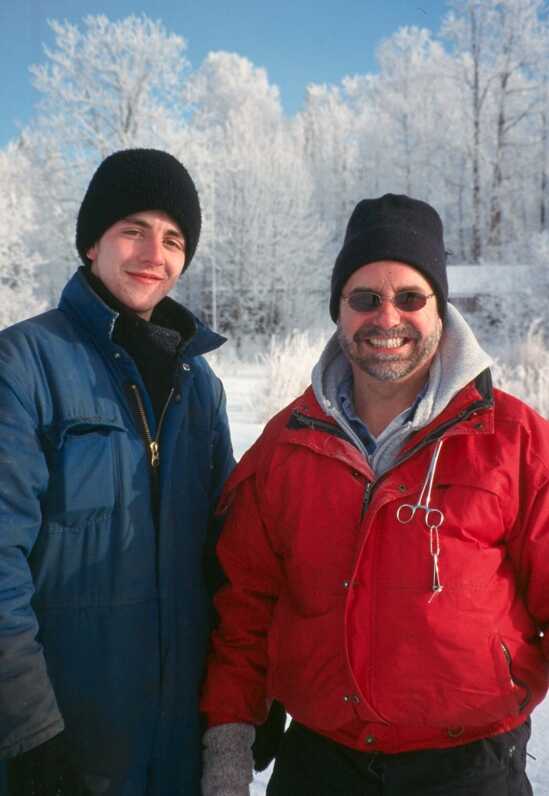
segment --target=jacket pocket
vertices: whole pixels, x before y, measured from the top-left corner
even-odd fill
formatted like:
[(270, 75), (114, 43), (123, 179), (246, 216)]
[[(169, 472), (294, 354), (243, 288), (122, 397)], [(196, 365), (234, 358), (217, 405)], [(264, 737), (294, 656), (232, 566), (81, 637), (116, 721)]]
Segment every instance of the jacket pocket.
[(526, 682), (516, 676), (513, 669), (513, 661), (511, 653), (506, 643), (500, 637), (498, 641), (505, 664), (504, 672), (512, 689), (518, 708), (518, 713), (523, 712), (529, 703), (532, 695), (530, 687)]
[(116, 499), (118, 474), (117, 470), (114, 439), (115, 435), (126, 431), (119, 418), (88, 417), (84, 416), (64, 419), (44, 430), (50, 475), (47, 491), (42, 500), (44, 524), (50, 532), (72, 529), (77, 530), (84, 524), (113, 511)]

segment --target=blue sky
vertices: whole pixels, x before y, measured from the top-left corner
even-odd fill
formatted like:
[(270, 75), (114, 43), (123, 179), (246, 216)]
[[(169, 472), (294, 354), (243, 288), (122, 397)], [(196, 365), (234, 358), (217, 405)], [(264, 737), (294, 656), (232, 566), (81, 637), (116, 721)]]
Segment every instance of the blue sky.
[(415, 25), (437, 31), (448, 6), (444, 0), (294, 0), (149, 0), (0, 0), (0, 147), (17, 134), (18, 124), (30, 122), (38, 96), (30, 84), (28, 66), (44, 61), (43, 46), (54, 42), (46, 20), (53, 18), (77, 23), (87, 14), (104, 14), (113, 20), (144, 12), (149, 18), (162, 20), (167, 29), (185, 37), (188, 44), (187, 55), (193, 67), (197, 67), (209, 51), (220, 49), (239, 53), (267, 70), (270, 80), (279, 86), (283, 105), (287, 113), (294, 114), (301, 105), (305, 87), (309, 82), (338, 83), (344, 75), (376, 71), (375, 50), (380, 41), (404, 25)]

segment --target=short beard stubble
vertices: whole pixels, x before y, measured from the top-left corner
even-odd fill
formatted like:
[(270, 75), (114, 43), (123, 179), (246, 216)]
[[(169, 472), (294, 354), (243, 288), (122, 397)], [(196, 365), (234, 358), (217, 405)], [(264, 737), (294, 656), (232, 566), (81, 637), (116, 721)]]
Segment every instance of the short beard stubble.
[[(432, 355), (438, 346), (442, 333), (442, 323), (438, 322), (434, 331), (429, 335), (421, 337), (415, 328), (408, 324), (402, 324), (390, 330), (390, 333), (375, 326), (366, 324), (356, 332), (351, 340), (345, 336), (339, 322), (337, 329), (339, 343), (348, 360), (369, 376), (380, 381), (396, 381), (404, 378), (415, 370)], [(404, 337), (417, 341), (410, 355), (404, 359), (397, 349), (392, 353), (377, 353), (372, 348), (371, 353), (362, 356), (358, 354), (358, 343), (366, 337), (386, 337), (387, 338)]]

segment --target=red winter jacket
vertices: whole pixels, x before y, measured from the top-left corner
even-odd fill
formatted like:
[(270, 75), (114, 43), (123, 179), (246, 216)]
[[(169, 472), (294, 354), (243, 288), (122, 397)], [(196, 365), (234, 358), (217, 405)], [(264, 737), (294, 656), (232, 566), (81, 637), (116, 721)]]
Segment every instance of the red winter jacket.
[[(214, 636), (202, 706), (210, 725), (236, 721), (259, 724), (265, 719), (267, 700), (277, 698), (300, 723), (350, 747), (394, 753), (413, 749), (449, 747), (509, 730), (522, 722), (547, 691), (549, 642), (542, 632), (549, 623), (549, 423), (520, 401), (496, 389), (492, 395), (487, 372), (462, 390), (435, 421), (410, 438), (395, 465), (377, 480), (362, 455), (318, 405), (311, 388), (270, 422), (261, 437), (244, 457), (227, 484), (220, 508), (228, 514), (218, 548), (219, 559), (230, 582), (215, 599), (221, 622)], [(396, 519), (400, 505), (416, 503), (439, 439), (444, 439), (434, 476), (430, 506), (442, 510), (445, 519), (439, 530), (441, 592), (432, 596), (433, 561), (424, 512), (420, 510), (407, 525)]]

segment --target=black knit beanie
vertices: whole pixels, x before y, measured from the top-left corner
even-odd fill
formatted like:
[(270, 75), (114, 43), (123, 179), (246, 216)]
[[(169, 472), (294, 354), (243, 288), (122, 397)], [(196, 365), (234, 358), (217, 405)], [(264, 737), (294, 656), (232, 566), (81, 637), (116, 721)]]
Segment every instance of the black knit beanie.
[(169, 153), (153, 149), (129, 149), (113, 153), (102, 162), (92, 177), (79, 211), (76, 230), (76, 246), (84, 265), (90, 265), (86, 253), (101, 237), (106, 230), (119, 220), (139, 211), (156, 210), (163, 211), (177, 223), (185, 237), (186, 251), (185, 268), (189, 265), (198, 244), (201, 226), (201, 214), (198, 196), (193, 180), (183, 165)]
[(343, 246), (335, 262), (331, 282), (330, 315), (335, 322), (338, 318), (340, 297), (344, 285), (350, 276), (362, 266), (376, 261), (389, 260), (398, 261), (416, 268), (430, 283), (436, 295), (439, 314), (444, 318), (448, 296), (448, 286), (446, 268), (446, 253), (443, 238), (443, 228), (441, 220), (435, 209), (427, 203), (402, 195), (387, 194), (377, 199), (364, 199), (357, 204), (349, 220)]

